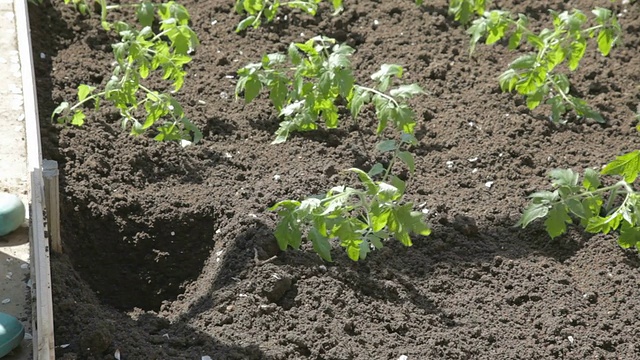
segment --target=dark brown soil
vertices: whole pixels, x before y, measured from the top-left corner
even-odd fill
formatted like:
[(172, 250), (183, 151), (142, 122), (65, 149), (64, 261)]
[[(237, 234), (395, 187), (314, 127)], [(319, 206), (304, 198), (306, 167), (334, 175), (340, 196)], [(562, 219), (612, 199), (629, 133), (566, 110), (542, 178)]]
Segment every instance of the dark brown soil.
[[(640, 5), (589, 1), (571, 2), (587, 12), (596, 4), (621, 12), (626, 41), (606, 59), (590, 48), (578, 71), (570, 76), (576, 93), (602, 112), (609, 122), (603, 125), (570, 117), (568, 126), (556, 126), (547, 121), (547, 108), (529, 112), (520, 96), (500, 93), (497, 77), (515, 56), (501, 44), (479, 47), (474, 58), (469, 58), (466, 30), (446, 16), (447, 1), (439, 0), (418, 8), (412, 1), (346, 0), (346, 12), (332, 18), (325, 6), (315, 18), (289, 11), (289, 20), (237, 35), (233, 30), (240, 18), (232, 12), (233, 0), (184, 0), (201, 41), (179, 99), (194, 122), (205, 132), (203, 144), (182, 149), (176, 144), (130, 137), (119, 128), (116, 113), (106, 108), (80, 128), (52, 126), (48, 117), (59, 101), (72, 99), (78, 83), (105, 83), (112, 60), (109, 45), (112, 36), (102, 31), (96, 18), (82, 17), (59, 1), (30, 7), (44, 152), (60, 163), (65, 255), (52, 256), (57, 355), (61, 359), (111, 359), (118, 349), (122, 359), (284, 359), (439, 359), (639, 359), (640, 262), (636, 253), (618, 248), (614, 236), (588, 236), (577, 229), (552, 242), (538, 223), (525, 230), (514, 227), (531, 191), (549, 186), (545, 174), (553, 167), (581, 169), (601, 166), (616, 155), (639, 147), (633, 114), (640, 99), (640, 37)], [(247, 63), (318, 34), (334, 37), (358, 49), (352, 60), (361, 83), (383, 63), (398, 63), (406, 68), (405, 82), (417, 82), (430, 93), (413, 102), (418, 118), (417, 174), (410, 184), (409, 199), (429, 210), (427, 217), (435, 232), (429, 237), (416, 237), (411, 248), (392, 242), (360, 263), (353, 263), (336, 247), (333, 263), (324, 263), (307, 247), (301, 251), (278, 252), (272, 232), (277, 218), (265, 209), (278, 201), (322, 192), (349, 179), (339, 171), (352, 166), (369, 167), (375, 160), (372, 111), (366, 111), (357, 127), (345, 118), (339, 130), (300, 134), (281, 145), (269, 145), (278, 121), (265, 98), (248, 105), (234, 99), (235, 71)], [(561, 1), (517, 0), (496, 2), (493, 6), (525, 13), (539, 21), (536, 26), (549, 26), (547, 9), (570, 9), (571, 5)]]

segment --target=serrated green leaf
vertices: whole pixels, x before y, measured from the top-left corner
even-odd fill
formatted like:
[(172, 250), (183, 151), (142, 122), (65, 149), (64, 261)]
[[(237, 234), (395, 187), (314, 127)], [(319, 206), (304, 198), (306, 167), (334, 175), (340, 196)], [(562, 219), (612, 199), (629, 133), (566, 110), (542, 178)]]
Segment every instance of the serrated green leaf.
[(586, 102), (582, 99), (571, 96), (568, 96), (572, 103), (577, 114), (586, 118), (590, 118), (600, 123), (604, 123), (606, 122), (602, 116), (596, 111), (589, 107)]
[(76, 110), (71, 120), (71, 124), (77, 126), (82, 126), (86, 117), (84, 113), (80, 110)]
[(154, 8), (152, 2), (144, 1), (138, 5), (136, 9), (136, 15), (139, 22), (142, 26), (152, 26), (155, 17)]
[(513, 32), (508, 41), (508, 49), (510, 50), (514, 50), (518, 48), (521, 42), (523, 34), (522, 30), (518, 29), (517, 30)]
[(402, 85), (396, 88), (390, 90), (390, 95), (402, 99), (408, 99), (416, 95), (420, 94), (424, 94), (424, 90), (416, 84), (412, 84), (408, 85)]
[(398, 194), (397, 199), (401, 199), (400, 198), (404, 193), (406, 189), (406, 182), (402, 180), (397, 176), (395, 175), (390, 175), (390, 177), (389, 177), (391, 185), (398, 189)]
[(600, 181), (598, 173), (594, 169), (588, 168), (587, 168), (584, 173), (583, 186), (587, 191), (593, 191), (600, 187), (601, 185), (601, 181)]
[(537, 204), (533, 203), (526, 208), (516, 226), (520, 226), (523, 228), (527, 227), (531, 222), (537, 219), (546, 217), (549, 212), (549, 206), (545, 204)]
[(554, 180), (552, 182), (554, 186), (567, 186), (572, 187), (577, 185), (579, 179), (579, 175), (571, 169), (554, 169), (549, 172), (549, 176)]
[(292, 246), (294, 249), (298, 249), (300, 246), (302, 238), (302, 234), (300, 230), (298, 225), (297, 220), (292, 213), (288, 213), (284, 212), (286, 213), (282, 213), (280, 221), (276, 227), (274, 234), (277, 240), (279, 246), (282, 251), (286, 250), (288, 246)]
[(605, 166), (601, 172), (602, 175), (621, 175), (627, 183), (632, 184), (637, 178), (640, 171), (640, 150), (636, 150), (629, 153), (619, 156), (613, 161)]
[(626, 222), (621, 225), (620, 235), (617, 242), (622, 248), (626, 249), (634, 247), (640, 250), (640, 227), (636, 227)]
[(382, 202), (387, 202), (397, 200), (401, 195), (397, 187), (387, 183), (383, 182), (378, 182), (378, 196)]
[(376, 150), (377, 150), (384, 153), (385, 152), (394, 151), (396, 148), (396, 141), (394, 140), (386, 140), (379, 142), (376, 146)]
[(533, 54), (525, 54), (515, 59), (515, 60), (510, 63), (509, 68), (516, 70), (521, 70), (525, 69), (527, 70), (533, 68), (537, 60), (536, 56)]
[(244, 85), (244, 93), (245, 103), (249, 103), (258, 96), (262, 88), (262, 84), (258, 78), (256, 74), (251, 74), (253, 75), (248, 76)]
[(274, 73), (269, 79), (267, 85), (269, 89), (269, 97), (272, 103), (277, 111), (281, 111), (286, 103), (288, 92), (288, 79), (278, 73)]
[(319, 254), (321, 258), (328, 262), (332, 262), (331, 254), (330, 253), (331, 249), (331, 245), (327, 237), (323, 236), (316, 228), (311, 228), (308, 234), (309, 239), (312, 241), (313, 247), (317, 254)]
[(408, 167), (411, 174), (415, 173), (415, 162), (413, 156), (410, 152), (405, 151), (401, 151), (397, 153), (398, 158), (404, 162), (407, 166)]
[(585, 230), (591, 233), (599, 233), (608, 234), (609, 232), (618, 228), (622, 220), (622, 215), (618, 212), (606, 217), (599, 217), (601, 216), (591, 217), (589, 220)]
[(352, 93), (354, 85), (354, 78), (352, 74), (350, 69), (336, 69), (334, 72), (334, 79), (336, 86), (337, 84), (339, 94), (344, 98), (348, 98), (351, 93)]
[(545, 102), (551, 105), (552, 111), (551, 119), (554, 124), (562, 123), (561, 118), (564, 113), (566, 113), (566, 108), (564, 100), (561, 95), (557, 95), (550, 98)]
[(548, 191), (539, 191), (541, 192), (536, 192), (529, 195), (533, 202), (539, 204), (544, 203), (548, 203), (556, 200), (560, 197), (557, 191), (552, 192)]
[(366, 186), (367, 190), (368, 193), (372, 195), (377, 193), (379, 189), (378, 187), (373, 181), (367, 173), (360, 169), (356, 168), (350, 168), (347, 170), (357, 174), (361, 182)]
[(569, 47), (568, 56), (567, 54), (568, 60), (568, 66), (571, 71), (575, 71), (579, 65), (580, 60), (582, 59), (585, 53), (586, 49), (586, 39), (583, 38), (572, 41)]
[(382, 64), (380, 70), (371, 75), (371, 78), (379, 82), (378, 89), (383, 92), (387, 90), (391, 82), (391, 78), (395, 76), (398, 78), (402, 77), (403, 72), (403, 68), (401, 66), (393, 64)]
[(589, 216), (589, 212), (585, 210), (585, 209), (582, 203), (578, 200), (574, 198), (571, 198), (566, 200), (566, 202), (565, 202), (571, 213), (582, 219), (587, 219)]
[(557, 237), (565, 233), (567, 228), (567, 224), (571, 224), (572, 222), (571, 218), (570, 218), (564, 205), (560, 204), (555, 204), (549, 211), (547, 217), (545, 221), (545, 226), (548, 233), (552, 239)]
[(531, 110), (535, 109), (536, 108), (540, 105), (544, 98), (544, 94), (541, 90), (541, 88), (538, 89), (538, 90), (526, 96), (526, 101), (527, 107)]
[(378, 207), (373, 209), (371, 216), (371, 227), (374, 232), (378, 232), (382, 230), (386, 227), (387, 223), (391, 210)]
[(608, 56), (610, 52), (614, 42), (615, 37), (612, 29), (604, 28), (598, 34), (597, 38), (598, 48), (602, 55)]
[(348, 106), (353, 117), (357, 118), (363, 106), (371, 101), (371, 95), (369, 92), (358, 86), (354, 86), (352, 96), (349, 102)]

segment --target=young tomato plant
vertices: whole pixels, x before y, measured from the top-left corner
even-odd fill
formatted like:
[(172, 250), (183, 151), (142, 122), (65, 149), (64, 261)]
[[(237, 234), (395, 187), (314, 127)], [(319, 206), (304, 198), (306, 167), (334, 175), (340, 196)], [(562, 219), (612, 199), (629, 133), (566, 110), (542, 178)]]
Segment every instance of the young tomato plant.
[[(457, 21), (464, 25), (468, 25), (475, 16), (482, 16), (488, 7), (488, 1), (484, 0), (450, 0), (448, 9), (449, 15), (453, 16), (455, 21)], [(422, 5), (424, 2), (424, 0), (416, 0), (416, 5)]]
[[(599, 174), (594, 170), (590, 169), (585, 170), (582, 182), (579, 181), (579, 174), (569, 169), (559, 169), (551, 171), (550, 175), (555, 190), (537, 192), (529, 196), (532, 200), (529, 206), (524, 212), (518, 224), (525, 227), (535, 220), (544, 217), (546, 230), (552, 238), (562, 235), (566, 232), (568, 224), (572, 224), (575, 218), (589, 233), (602, 233), (606, 234), (612, 231), (619, 230), (618, 244), (624, 248), (636, 247), (640, 251), (640, 192), (636, 191), (633, 185), (640, 172), (640, 149), (618, 157), (613, 161), (605, 166)], [(600, 179), (600, 175), (619, 175), (623, 178), (611, 186), (604, 186)]]
[(415, 125), (414, 114), (405, 101), (413, 96), (424, 92), (417, 84), (403, 85), (389, 90), (392, 78), (402, 76), (403, 70), (400, 66), (385, 64), (371, 77), (377, 82), (377, 86), (372, 88), (355, 84), (350, 58), (355, 49), (343, 44), (336, 44), (334, 39), (323, 37), (315, 37), (304, 43), (292, 43), (289, 47), (288, 54), (273, 54), (265, 55), (260, 63), (249, 64), (238, 71), (239, 78), (236, 88), (236, 97), (243, 93), (247, 104), (255, 99), (263, 88), (268, 89), (270, 99), (282, 119), (274, 143), (284, 142), (292, 131), (305, 131), (317, 129), (319, 119), (323, 120), (327, 128), (337, 128), (339, 118), (338, 105), (341, 101), (345, 101), (355, 119), (362, 107), (372, 102), (375, 107), (379, 122), (377, 130), (379, 134), (386, 128), (389, 121), (407, 133), (412, 133)]
[[(137, 135), (154, 126), (158, 132), (155, 140), (183, 140), (191, 142), (198, 142), (202, 136), (200, 132), (185, 116), (182, 106), (169, 94), (157, 92), (143, 85), (143, 80), (147, 78), (152, 71), (161, 71), (163, 79), (170, 81), (174, 91), (178, 91), (183, 85), (186, 73), (184, 66), (191, 61), (190, 53), (198, 44), (198, 38), (188, 24), (190, 18), (186, 8), (171, 1), (163, 4), (154, 5), (149, 2), (137, 3), (136, 14), (143, 29), (139, 29), (124, 22), (109, 24), (121, 37), (121, 41), (111, 46), (116, 60), (111, 78), (102, 90), (82, 83), (78, 88), (78, 101), (72, 105), (68, 102), (63, 102), (53, 111), (52, 118), (57, 117), (59, 122), (67, 122), (79, 126), (83, 125), (86, 117), (84, 110), (85, 104), (92, 103), (97, 110), (104, 100), (111, 103), (121, 112), (123, 128), (131, 127), (131, 133)], [(156, 14), (160, 19), (159, 31), (154, 31), (153, 25)], [(144, 119), (138, 115), (142, 113), (140, 108), (144, 109)], [(161, 125), (157, 126), (161, 119), (167, 119)]]
[(417, 143), (414, 136), (415, 114), (406, 101), (424, 91), (416, 84), (398, 86), (391, 88), (393, 79), (402, 77), (403, 70), (400, 66), (385, 64), (370, 77), (377, 83), (372, 87), (355, 84), (350, 58), (355, 50), (325, 37), (315, 37), (304, 43), (294, 43), (289, 46), (288, 54), (266, 54), (260, 63), (249, 64), (238, 71), (239, 79), (236, 89), (236, 97), (243, 93), (247, 104), (255, 99), (264, 87), (268, 90), (270, 100), (283, 119), (272, 143), (283, 143), (292, 131), (316, 130), (318, 120), (322, 118), (328, 128), (338, 127), (339, 106), (345, 105), (355, 119), (365, 105), (373, 104), (378, 121), (377, 133), (381, 134), (390, 122), (402, 133), (400, 141), (386, 140), (379, 143), (376, 149), (391, 156), (386, 168), (379, 162), (368, 172), (355, 168), (347, 170), (358, 175), (361, 187), (335, 186), (326, 195), (310, 197), (302, 201), (286, 200), (277, 203), (269, 210), (278, 211), (280, 220), (276, 228), (275, 235), (281, 249), (285, 250), (290, 246), (296, 249), (300, 247), (304, 235), (311, 241), (316, 252), (325, 260), (330, 261), (331, 238), (338, 238), (352, 260), (364, 259), (371, 250), (382, 247), (383, 241), (392, 236), (407, 246), (411, 245), (410, 233), (428, 235), (430, 230), (423, 221), (421, 213), (412, 211), (412, 203), (402, 204), (406, 183), (392, 172), (395, 163), (400, 160), (414, 173), (415, 167), (413, 156), (401, 148)]
[(609, 9), (597, 8), (592, 11), (595, 16), (595, 25), (587, 27), (588, 19), (584, 13), (578, 10), (559, 12), (551, 11), (553, 18), (553, 29), (543, 29), (538, 35), (528, 29), (529, 19), (521, 13), (515, 21), (508, 12), (497, 10), (485, 12), (483, 17), (476, 19), (468, 30), (471, 37), (471, 53), (481, 38), (485, 38), (485, 44), (492, 44), (506, 37), (511, 27), (508, 43), (509, 49), (514, 50), (520, 46), (523, 41), (533, 48), (535, 52), (520, 56), (509, 65), (509, 69), (498, 78), (502, 91), (509, 92), (514, 91), (525, 96), (528, 108), (532, 110), (544, 102), (552, 106), (551, 120), (556, 123), (563, 123), (561, 116), (571, 109), (581, 116), (593, 119), (598, 122), (604, 122), (602, 116), (587, 105), (585, 101), (570, 94), (570, 84), (567, 76), (556, 71), (559, 65), (566, 62), (570, 71), (576, 70), (585, 52), (588, 38), (596, 37), (599, 51), (602, 55), (607, 56), (612, 48), (619, 40), (621, 28), (616, 16)]
[[(235, 9), (238, 14), (245, 14), (248, 16), (237, 25), (236, 32), (240, 32), (250, 27), (257, 28), (264, 22), (272, 22), (275, 18), (279, 8), (285, 6), (290, 8), (299, 9), (313, 16), (317, 13), (318, 5), (323, 0), (291, 0), (287, 1), (273, 0), (236, 0)], [(343, 0), (331, 0), (334, 11), (334, 15), (343, 10)]]
[(337, 238), (351, 260), (365, 259), (370, 250), (382, 248), (384, 241), (393, 236), (407, 247), (412, 245), (410, 234), (430, 235), (430, 228), (424, 223), (422, 212), (412, 211), (412, 203), (401, 203), (407, 183), (392, 173), (393, 166), (398, 160), (404, 163), (412, 174), (415, 169), (413, 157), (409, 152), (401, 150), (403, 146), (415, 144), (417, 141), (413, 135), (404, 133), (400, 141), (390, 140), (381, 141), (377, 146), (378, 151), (391, 154), (391, 158), (386, 168), (378, 162), (368, 173), (355, 167), (347, 170), (358, 176), (361, 187), (338, 186), (333, 188), (324, 196), (310, 197), (302, 201), (286, 200), (275, 204), (270, 210), (277, 211), (280, 219), (275, 231), (276, 238), (281, 249), (285, 250), (290, 246), (296, 250), (300, 247), (304, 234), (312, 242), (314, 250), (326, 261), (332, 261), (330, 239)]

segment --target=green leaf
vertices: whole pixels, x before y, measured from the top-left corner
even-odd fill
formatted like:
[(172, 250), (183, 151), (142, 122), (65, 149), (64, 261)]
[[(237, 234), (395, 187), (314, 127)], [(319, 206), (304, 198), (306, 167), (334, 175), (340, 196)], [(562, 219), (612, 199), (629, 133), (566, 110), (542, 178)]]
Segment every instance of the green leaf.
[(371, 219), (371, 224), (373, 232), (378, 232), (382, 230), (386, 227), (388, 218), (391, 213), (390, 209), (383, 208), (379, 206), (375, 206), (377, 207), (372, 208), (370, 219)]
[(626, 249), (634, 247), (640, 250), (640, 227), (636, 227), (626, 222), (621, 225), (620, 235), (617, 242), (622, 248)]
[(554, 180), (552, 182), (554, 186), (567, 186), (571, 187), (577, 185), (579, 179), (579, 175), (571, 169), (554, 169), (549, 172), (549, 176)]
[(383, 182), (378, 182), (378, 196), (382, 202), (388, 202), (396, 200), (402, 195), (398, 189), (398, 188), (390, 184)]
[(527, 70), (533, 68), (537, 60), (537, 58), (535, 54), (527, 54), (519, 57), (510, 63), (509, 68), (516, 70), (521, 70), (525, 69)]
[(401, 66), (393, 64), (382, 64), (380, 70), (371, 75), (371, 79), (378, 81), (379, 83), (378, 89), (383, 92), (387, 90), (390, 85), (392, 77), (396, 77), (400, 78), (403, 74), (403, 70)]
[(354, 86), (354, 90), (351, 98), (348, 105), (349, 108), (353, 117), (357, 118), (363, 106), (371, 101), (371, 94), (359, 86)]
[(351, 70), (347, 69), (336, 69), (334, 72), (334, 80), (338, 87), (338, 91), (340, 95), (344, 98), (348, 98), (351, 93), (352, 93), (354, 85), (354, 78), (351, 72)]
[(376, 163), (369, 171), (368, 173), (370, 177), (373, 177), (380, 174), (384, 173), (386, 169), (385, 169), (383, 165), (379, 163)]
[(389, 179), (392, 186), (396, 188), (398, 192), (396, 196), (398, 200), (404, 193), (406, 189), (406, 182), (400, 179), (398, 176), (394, 175), (390, 175)]
[(590, 218), (588, 222), (587, 226), (585, 230), (591, 233), (599, 233), (608, 234), (609, 232), (618, 228), (622, 219), (622, 214), (617, 212), (607, 217), (602, 217), (598, 216)]
[(570, 100), (571, 100), (575, 110), (577, 114), (584, 117), (593, 119), (597, 122), (602, 123), (606, 122), (602, 116), (597, 112), (587, 105), (586, 101), (569, 95)]
[(598, 48), (603, 56), (608, 56), (613, 45), (615, 38), (614, 34), (612, 29), (605, 28), (601, 30), (598, 34), (597, 38)]
[(86, 117), (84, 113), (80, 110), (76, 110), (71, 120), (71, 124), (77, 126), (82, 126), (84, 123), (85, 117)]
[(262, 88), (262, 84), (255, 73), (246, 78), (246, 82), (244, 84), (244, 91), (245, 103), (249, 103), (258, 96)]
[(571, 198), (566, 200), (566, 202), (565, 202), (571, 213), (577, 216), (582, 219), (588, 219), (590, 216), (589, 212), (585, 209), (583, 203), (578, 200), (574, 198)]
[(82, 84), (83, 85), (79, 85), (77, 94), (78, 98), (79, 103), (80, 102), (84, 101), (87, 97), (89, 95), (97, 88), (88, 85)]
[(152, 25), (155, 17), (154, 11), (154, 7), (152, 3), (147, 1), (144, 1), (137, 6), (136, 12), (137, 18), (140, 23), (143, 27)]
[(372, 195), (377, 193), (379, 189), (378, 187), (373, 181), (367, 173), (360, 169), (356, 168), (350, 168), (347, 170), (357, 174), (360, 180), (367, 188), (367, 192)]
[(565, 233), (567, 228), (567, 224), (571, 224), (572, 222), (571, 218), (570, 218), (564, 205), (560, 204), (556, 204), (550, 209), (545, 222), (546, 229), (549, 234), (551, 238), (555, 238)]
[(315, 227), (311, 228), (308, 234), (309, 239), (312, 241), (313, 247), (317, 254), (319, 254), (324, 261), (332, 262), (331, 254), (330, 253), (331, 249), (331, 245), (327, 237), (323, 236)]
[(551, 119), (554, 124), (562, 123), (561, 118), (563, 114), (567, 112), (564, 100), (560, 94), (550, 98), (545, 102), (551, 105), (552, 109)]
[(545, 204), (540, 204), (533, 203), (524, 211), (522, 216), (516, 225), (516, 226), (520, 226), (523, 228), (527, 227), (531, 222), (537, 219), (546, 217), (549, 212), (549, 206)]
[(290, 61), (294, 64), (292, 65), (298, 66), (302, 61), (302, 57), (295, 43), (291, 43), (288, 48), (288, 54)]
[(397, 155), (407, 166), (408, 167), (411, 174), (415, 173), (415, 162), (413, 156), (410, 152), (404, 151), (399, 151)]
[(54, 119), (56, 115), (60, 115), (64, 116), (68, 113), (70, 108), (70, 104), (67, 102), (61, 102), (52, 113), (51, 117), (52, 121)]
[(408, 99), (416, 95), (420, 94), (424, 94), (424, 90), (416, 84), (412, 84), (408, 85), (402, 85), (396, 88), (390, 90), (390, 95), (402, 99)]
[(587, 168), (584, 173), (583, 186), (587, 191), (593, 191), (597, 189), (601, 186), (601, 181), (600, 181), (598, 173), (594, 169), (588, 168)]
[(385, 152), (394, 151), (396, 148), (396, 141), (394, 140), (386, 140), (379, 142), (376, 146), (376, 150), (377, 150), (384, 153)]
[(243, 20), (239, 23), (238, 24), (235, 31), (238, 32), (245, 30), (250, 26), (254, 26), (255, 27), (260, 24), (260, 20), (255, 16), (249, 16)]
[(276, 227), (274, 234), (281, 250), (285, 251), (289, 245), (296, 249), (300, 247), (302, 236), (297, 220), (292, 212), (287, 211), (283, 211), (278, 214), (281, 218), (280, 221)]
[(543, 100), (545, 94), (544, 93), (542, 89), (543, 88), (538, 88), (535, 92), (530, 94), (526, 96), (526, 100), (527, 106), (530, 110), (532, 110), (539, 106), (540, 104)]
[(568, 57), (568, 66), (571, 71), (575, 71), (579, 65), (580, 61), (584, 55), (586, 50), (586, 39), (582, 38), (581, 39), (573, 40), (569, 46)]
[(627, 183), (632, 184), (637, 178), (640, 171), (640, 150), (635, 150), (635, 151), (619, 156), (613, 161), (605, 166), (601, 172), (602, 175), (621, 175)]
[(282, 75), (278, 73), (273, 73), (271, 77), (268, 80), (267, 85), (269, 89), (269, 97), (272, 103), (277, 111), (281, 111), (285, 104), (287, 99), (288, 93), (288, 79)]

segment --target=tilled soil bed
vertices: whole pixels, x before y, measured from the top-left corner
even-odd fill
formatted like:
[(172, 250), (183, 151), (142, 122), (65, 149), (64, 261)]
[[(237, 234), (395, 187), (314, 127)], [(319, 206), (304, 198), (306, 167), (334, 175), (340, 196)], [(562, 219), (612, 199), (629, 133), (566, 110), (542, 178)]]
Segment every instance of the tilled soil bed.
[[(598, 167), (622, 153), (639, 147), (634, 118), (640, 85), (640, 5), (589, 1), (497, 1), (493, 6), (530, 15), (539, 27), (550, 26), (547, 9), (565, 10), (576, 6), (588, 13), (597, 4), (623, 14), (624, 43), (605, 59), (591, 46), (577, 72), (571, 75), (575, 95), (582, 96), (608, 119), (605, 126), (570, 115), (566, 126), (549, 123), (547, 107), (529, 112), (521, 96), (501, 93), (496, 78), (516, 56), (502, 44), (479, 46), (473, 58), (468, 57), (468, 34), (446, 14), (447, 1), (439, 0), (418, 8), (412, 1), (347, 0), (345, 12), (333, 18), (325, 5), (315, 18), (286, 10), (287, 20), (236, 35), (234, 29), (241, 17), (233, 13), (233, 1), (183, 0), (201, 40), (179, 98), (193, 122), (204, 131), (203, 143), (183, 149), (176, 143), (158, 143), (147, 137), (132, 138), (120, 128), (117, 114), (106, 106), (81, 128), (52, 125), (48, 116), (60, 101), (72, 99), (79, 83), (104, 84), (110, 72), (112, 35), (103, 32), (96, 17), (85, 18), (61, 1), (30, 7), (44, 153), (61, 164), (62, 220), (65, 254), (52, 257), (57, 356), (63, 359), (113, 359), (117, 349), (123, 359), (368, 359), (522, 359), (639, 359), (640, 262), (635, 251), (618, 248), (614, 235), (588, 235), (577, 229), (552, 242), (538, 222), (525, 230), (514, 227), (532, 191), (549, 187), (545, 174), (552, 168)], [(367, 109), (357, 124), (345, 117), (339, 129), (297, 134), (284, 144), (269, 145), (279, 121), (265, 96), (248, 105), (234, 99), (235, 73), (239, 67), (321, 33), (356, 48), (353, 65), (361, 83), (383, 63), (398, 63), (406, 69), (405, 83), (417, 82), (429, 93), (411, 102), (418, 115), (417, 171), (409, 186), (408, 198), (424, 211), (434, 231), (430, 237), (415, 237), (409, 249), (394, 241), (355, 264), (336, 245), (333, 263), (324, 263), (308, 246), (299, 251), (279, 252), (273, 234), (276, 216), (265, 209), (280, 200), (321, 193), (350, 179), (342, 170), (354, 166), (369, 168), (376, 160), (373, 109)]]

